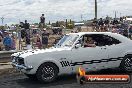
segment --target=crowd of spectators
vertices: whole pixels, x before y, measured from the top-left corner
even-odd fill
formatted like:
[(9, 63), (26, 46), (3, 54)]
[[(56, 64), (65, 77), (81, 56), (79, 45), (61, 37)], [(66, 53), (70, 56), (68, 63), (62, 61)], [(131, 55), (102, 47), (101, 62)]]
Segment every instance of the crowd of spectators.
[[(25, 42), (25, 44), (28, 50), (30, 48), (34, 48), (36, 47), (40, 49), (44, 49), (48, 47), (49, 39), (50, 39), (49, 36), (52, 35), (59, 35), (60, 37), (55, 40), (53, 44), (56, 44), (60, 39), (63, 35), (62, 33), (62, 29), (58, 27), (54, 27), (52, 30), (52, 34), (51, 31), (47, 30), (45, 26), (45, 18), (43, 13), (42, 16), (40, 18), (40, 25), (39, 27), (40, 31), (38, 32), (37, 30), (33, 30), (30, 28), (30, 24), (29, 24), (26, 19), (25, 22), (20, 22), (20, 26), (19, 24), (20, 31), (19, 31), (17, 36), (10, 33), (11, 32), (4, 31), (0, 31), (0, 51), (5, 50), (7, 51), (12, 50), (16, 50), (17, 46), (17, 41), (18, 39), (19, 43), (20, 46), (21, 42)], [(110, 21), (109, 17), (105, 17), (107, 18), (105, 19), (100, 18), (99, 20), (95, 19), (93, 21), (92, 26), (94, 30), (94, 31), (99, 32), (109, 32), (118, 33), (131, 38), (132, 32), (132, 26), (129, 26), (128, 23), (126, 23), (121, 17), (120, 20), (115, 19), (111, 20)], [(71, 32), (73, 32), (72, 29)]]
[(132, 25), (131, 27), (130, 23), (128, 23), (124, 18), (124, 21), (122, 17), (119, 19), (115, 18), (112, 20), (109, 19), (109, 17), (104, 18), (106, 19), (99, 18), (101, 19), (97, 20), (96, 17), (93, 21), (92, 26), (94, 30), (94, 31), (101, 32), (109, 32), (118, 33), (123, 35), (127, 37), (130, 37), (131, 39), (132, 29)]

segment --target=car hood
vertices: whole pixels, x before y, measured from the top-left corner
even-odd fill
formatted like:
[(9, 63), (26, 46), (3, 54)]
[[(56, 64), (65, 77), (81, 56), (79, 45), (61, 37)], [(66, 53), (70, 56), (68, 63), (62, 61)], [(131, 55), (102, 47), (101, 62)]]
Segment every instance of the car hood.
[(25, 58), (31, 55), (43, 53), (48, 53), (53, 52), (66, 50), (70, 50), (71, 49), (66, 47), (64, 48), (65, 47), (61, 48), (56, 48), (52, 47), (52, 48), (43, 49), (39, 49), (29, 50), (24, 51), (15, 53), (10, 56), (12, 56)]

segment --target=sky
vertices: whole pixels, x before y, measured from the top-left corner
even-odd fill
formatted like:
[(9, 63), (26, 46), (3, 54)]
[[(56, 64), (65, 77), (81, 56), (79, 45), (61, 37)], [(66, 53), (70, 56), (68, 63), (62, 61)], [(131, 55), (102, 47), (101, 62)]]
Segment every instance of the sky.
[[(54, 22), (58, 20), (65, 21), (65, 19), (71, 19), (75, 21), (88, 20), (94, 18), (94, 0), (0, 0), (0, 18), (4, 17), (4, 24), (9, 24), (18, 23), (21, 21), (28, 20), (29, 23), (38, 23), (40, 18), (41, 14), (45, 14), (46, 22), (50, 22), (48, 21)], [(120, 17), (118, 16), (132, 15), (132, 10), (131, 6), (132, 4), (132, 0), (97, 0), (98, 4), (98, 18), (102, 17), (103, 18), (107, 16), (115, 17), (114, 16), (115, 11), (117, 11), (117, 16)], [(0, 26), (2, 23), (1, 18), (0, 20)]]

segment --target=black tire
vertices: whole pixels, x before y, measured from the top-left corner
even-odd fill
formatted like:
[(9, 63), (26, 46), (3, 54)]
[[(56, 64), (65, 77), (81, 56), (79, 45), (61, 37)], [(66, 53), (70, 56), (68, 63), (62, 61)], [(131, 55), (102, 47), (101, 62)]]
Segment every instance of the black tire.
[(40, 82), (45, 83), (53, 82), (58, 76), (59, 69), (58, 68), (55, 64), (51, 63), (47, 62), (49, 63), (45, 63), (41, 65), (38, 69), (36, 74), (37, 78)]
[(28, 78), (33, 80), (37, 80), (37, 78), (35, 74), (25, 74)]
[(126, 55), (122, 61), (120, 65), (120, 69), (123, 71), (128, 72), (132, 72), (132, 55)]

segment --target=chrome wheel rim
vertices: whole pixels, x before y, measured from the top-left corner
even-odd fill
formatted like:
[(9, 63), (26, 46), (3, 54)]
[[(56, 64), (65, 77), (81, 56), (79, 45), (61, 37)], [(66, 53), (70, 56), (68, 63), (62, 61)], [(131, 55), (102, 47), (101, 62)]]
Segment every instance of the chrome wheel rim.
[(55, 73), (54, 68), (48, 65), (46, 66), (42, 69), (42, 79), (45, 80), (50, 80), (54, 77)]
[(127, 57), (125, 60), (124, 66), (126, 70), (131, 71), (132, 71), (132, 58), (131, 57)]

